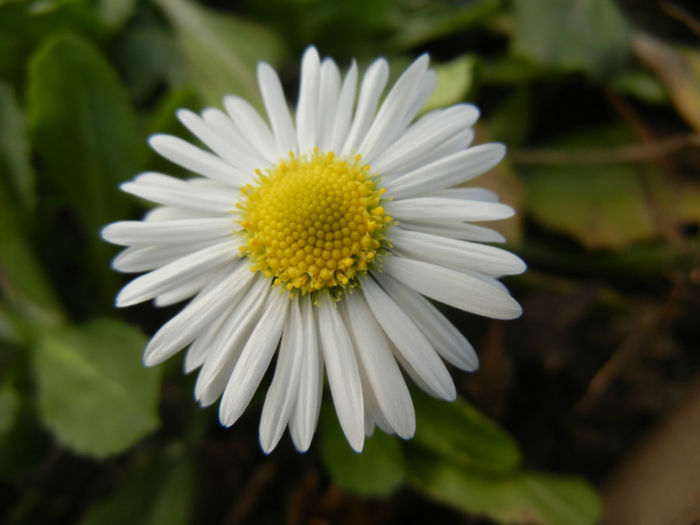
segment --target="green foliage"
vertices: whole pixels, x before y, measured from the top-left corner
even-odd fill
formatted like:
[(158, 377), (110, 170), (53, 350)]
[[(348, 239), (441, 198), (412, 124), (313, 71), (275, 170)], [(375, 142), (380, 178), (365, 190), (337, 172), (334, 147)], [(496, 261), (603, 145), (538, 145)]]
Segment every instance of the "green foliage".
[(192, 522), (191, 518), (195, 472), (192, 463), (185, 459), (172, 460), (162, 459), (142, 468), (133, 468), (125, 483), (106, 499), (92, 506), (80, 520), (79, 525), (118, 525), (126, 523), (137, 525), (185, 525)]
[(159, 385), (159, 369), (144, 369), (139, 359), (147, 340), (139, 331), (122, 322), (108, 319), (98, 319), (83, 325), (62, 327), (46, 332), (35, 349), (33, 364), (38, 385), (37, 400), (43, 422), (60, 441), (76, 451), (98, 458), (103, 458), (126, 450), (141, 438), (158, 427), (157, 409)]
[(491, 474), (470, 470), (445, 458), (441, 460), (428, 455), (413, 454), (409, 465), (410, 479), (413, 485), (441, 501), (470, 513), (487, 517), (501, 523), (536, 523), (546, 525), (591, 525), (597, 523), (601, 515), (601, 506), (595, 491), (589, 486), (578, 479), (533, 473)]
[[(605, 248), (620, 249), (635, 242), (651, 238), (656, 232), (651, 211), (647, 203), (643, 185), (632, 164), (618, 163), (597, 164), (593, 170), (589, 165), (534, 166), (528, 167), (526, 180), (527, 190), (526, 207), (535, 219), (552, 230), (567, 233), (589, 248)], [(625, 132), (619, 129), (609, 129), (575, 134), (560, 140), (555, 143), (574, 151), (583, 146), (607, 145), (624, 142)]]
[(70, 31), (91, 39), (100, 40), (106, 36), (106, 29), (86, 0), (66, 0), (50, 1), (11, 0), (0, 3), (0, 79), (20, 79), (26, 64), (26, 60), (40, 42), (50, 34)]
[[(692, 41), (693, 20), (645, 4), (623, 13), (615, 0), (330, 1), (320, 0), (217, 2), (186, 0), (0, 0), (0, 483), (3, 523), (51, 522), (165, 524), (231, 521), (335, 521), (346, 508), (395, 512), (409, 499), (411, 512), (432, 501), (491, 523), (594, 524), (601, 517), (600, 498), (582, 476), (604, 481), (628, 449), (631, 433), (641, 436), (676, 398), (697, 363), (697, 260), (700, 201), (696, 151), (700, 126), (700, 49)], [(192, 378), (180, 378), (178, 360), (171, 360), (162, 389), (159, 369), (144, 369), (140, 361), (147, 337), (173, 313), (145, 307), (118, 314), (110, 304), (123, 280), (108, 268), (115, 249), (99, 239), (99, 229), (113, 220), (137, 218), (136, 202), (117, 191), (118, 184), (145, 170), (190, 176), (145, 147), (150, 133), (172, 133), (192, 139), (175, 116), (177, 108), (221, 107), (221, 96), (234, 93), (260, 108), (255, 67), (261, 59), (276, 66), (293, 104), (301, 51), (311, 43), (344, 67), (356, 56), (361, 70), (378, 54), (390, 60), (392, 81), (413, 58), (428, 50), (438, 83), (424, 111), (462, 102), (476, 102), (482, 112), (475, 143), (497, 140), (509, 146), (509, 159), (476, 181), (517, 209), (517, 219), (498, 225), (531, 267), (529, 273), (511, 280), (526, 315), (519, 323), (483, 325), (447, 312), (475, 345), (485, 366), (473, 376), (454, 372), (461, 398), (450, 404), (413, 391), (418, 430), (407, 442), (376, 430), (360, 455), (350, 450), (325, 395), (318, 439), (307, 455), (285, 453), (288, 442), (266, 459), (258, 452), (252, 415), (244, 416), (231, 433), (217, 427), (215, 410), (201, 411), (192, 400)], [(598, 371), (620, 348), (635, 355), (610, 379), (613, 402), (602, 395), (591, 416), (578, 403)], [(615, 298), (614, 315), (589, 305), (595, 293)], [(654, 403), (643, 397), (654, 385)], [(635, 338), (649, 340), (650, 354)], [(634, 401), (621, 405), (626, 391)], [(553, 425), (535, 426), (546, 417)], [(543, 449), (555, 439), (556, 450)]]
[(377, 497), (390, 495), (403, 483), (406, 477), (404, 456), (397, 437), (385, 434), (378, 430), (371, 436), (367, 438), (361, 455), (352, 450), (345, 439), (335, 416), (331, 410), (323, 410), (321, 417), (321, 451), (326, 467), (336, 483), (344, 489), (361, 495)]
[(179, 43), (190, 70), (190, 79), (204, 101), (210, 104), (220, 105), (223, 94), (235, 94), (260, 107), (261, 101), (257, 88), (255, 66), (259, 60), (276, 65), (284, 55), (284, 48), (274, 33), (261, 26), (235, 17), (213, 12), (187, 0), (155, 0), (172, 22)]
[(535, 2), (528, 0), (516, 0), (514, 15), (515, 34), (512, 43), (514, 53), (527, 58), (538, 64), (566, 71), (583, 71), (595, 76), (600, 76), (614, 71), (622, 65), (629, 55), (630, 31), (626, 21), (612, 0), (573, 0), (565, 2), (558, 0), (542, 0)]
[(29, 64), (27, 104), (29, 126), (36, 152), (42, 163), (44, 182), (50, 189), (53, 201), (69, 207), (79, 215), (91, 245), (96, 250), (104, 250), (95, 235), (104, 224), (126, 214), (125, 201), (114, 189), (119, 183), (131, 177), (141, 164), (145, 149), (134, 112), (126, 92), (112, 67), (88, 41), (75, 36), (59, 36), (49, 40), (36, 53)]
[(461, 399), (451, 403), (446, 403), (416, 391), (412, 395), (416, 412), (417, 428), (416, 435), (413, 442), (418, 446), (455, 462), (459, 462), (470, 467), (490, 471), (511, 471), (519, 464), (520, 454), (516, 444), (510, 436), (473, 407)]

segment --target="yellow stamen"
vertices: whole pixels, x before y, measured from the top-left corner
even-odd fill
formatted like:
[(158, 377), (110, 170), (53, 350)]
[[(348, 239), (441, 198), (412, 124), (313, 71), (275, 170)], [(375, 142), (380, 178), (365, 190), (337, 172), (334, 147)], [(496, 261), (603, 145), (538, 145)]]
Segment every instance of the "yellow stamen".
[(386, 245), (384, 233), (391, 224), (391, 220), (379, 204), (385, 188), (378, 188), (368, 165), (360, 163), (360, 155), (350, 159), (337, 158), (333, 152), (320, 153), (316, 147), (311, 155), (296, 156), (290, 152), (289, 158), (263, 173), (256, 169), (257, 184), (247, 186), (242, 200), (235, 206), (243, 211), (241, 224), (247, 234), (247, 242), (241, 251), (252, 260), (252, 270), (261, 272), (275, 284), (300, 293), (309, 293), (327, 288), (341, 290), (356, 283), (356, 278), (367, 271), (368, 265), (373, 264)]

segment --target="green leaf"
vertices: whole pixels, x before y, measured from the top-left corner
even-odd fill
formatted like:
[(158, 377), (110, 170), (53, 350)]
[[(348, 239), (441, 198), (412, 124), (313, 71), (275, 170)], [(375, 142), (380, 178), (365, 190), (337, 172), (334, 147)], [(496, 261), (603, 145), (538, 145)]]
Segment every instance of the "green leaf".
[(55, 325), (61, 321), (63, 314), (56, 298), (54, 292), (41, 264), (28, 241), (26, 225), (9, 194), (0, 180), (0, 292), (7, 308), (2, 314), (8, 324), (9, 334), (13, 334), (23, 340), (35, 339), (39, 328)]
[(24, 74), (27, 57), (32, 53), (40, 41), (52, 34), (69, 31), (100, 42), (106, 35), (106, 29), (86, 0), (59, 0), (51, 2), (34, 2), (23, 0), (10, 0), (0, 3), (0, 78), (21, 81)]
[(137, 525), (185, 525), (192, 522), (191, 518), (194, 488), (194, 469), (191, 462), (182, 459), (176, 462), (165, 460), (158, 461), (139, 471), (135, 471), (116, 492), (105, 500), (91, 507), (80, 521), (78, 525), (120, 525), (126, 523)]
[(112, 54), (119, 69), (124, 76), (125, 82), (132, 97), (139, 102), (147, 101), (165, 85), (174, 86), (181, 84), (186, 75), (185, 67), (174, 36), (160, 21), (151, 20), (147, 15), (140, 16), (124, 30), (116, 40)]
[(406, 4), (407, 8), (403, 11), (397, 11), (393, 17), (398, 32), (392, 41), (393, 46), (400, 49), (408, 49), (417, 47), (440, 38), (455, 34), (465, 33), (471, 29), (477, 27), (498, 13), (502, 8), (502, 0), (473, 0), (464, 4), (455, 4), (448, 2), (426, 2), (413, 5)]
[(99, 231), (105, 224), (128, 216), (130, 200), (118, 190), (118, 184), (132, 177), (142, 169), (146, 145), (126, 91), (110, 64), (90, 42), (67, 34), (50, 39), (38, 50), (29, 63), (27, 106), (30, 133), (33, 138), (37, 160), (41, 166), (39, 184), (42, 200), (37, 224), (43, 258), (51, 261), (51, 273), (68, 308), (75, 316), (88, 316), (108, 308), (116, 285), (116, 276), (109, 271), (109, 261), (116, 250), (100, 239)]
[(356, 453), (350, 447), (331, 409), (323, 409), (321, 417), (321, 451), (325, 466), (336, 483), (345, 490), (365, 496), (381, 497), (390, 495), (404, 482), (405, 476), (404, 458), (397, 437), (377, 430), (373, 436), (367, 438), (362, 453)]
[(100, 458), (122, 452), (158, 426), (157, 410), (159, 387), (159, 370), (142, 368), (141, 355), (147, 341), (139, 331), (125, 323), (109, 319), (98, 319), (81, 326), (68, 326), (46, 333), (36, 348), (33, 363), (38, 390), (37, 395), (38, 405), (43, 422), (54, 434), (58, 440), (76, 452)]
[(624, 63), (629, 53), (630, 43), (630, 30), (625, 19), (612, 0), (571, 0), (567, 1), (555, 0), (514, 0), (515, 34), (511, 44), (513, 53), (527, 58), (536, 63), (565, 71), (582, 71), (594, 76), (600, 76), (618, 70)]
[(637, 55), (643, 63), (652, 70), (668, 92), (670, 98), (680, 116), (697, 131), (700, 131), (700, 49), (687, 47), (674, 47), (652, 36), (644, 34), (638, 34), (634, 40), (634, 48)]
[(111, 30), (115, 31), (121, 28), (125, 23), (134, 13), (136, 6), (137, 0), (97, 0), (96, 8), (99, 17)]
[(18, 104), (12, 87), (0, 81), (0, 174), (6, 187), (10, 188), (14, 200), (19, 202), (25, 210), (32, 210), (35, 202), (35, 184), (36, 176), (29, 159), (29, 145), (27, 140), (24, 116)]
[(474, 80), (474, 71), (478, 60), (473, 56), (463, 55), (449, 62), (434, 66), (437, 79), (436, 87), (423, 108), (422, 111), (426, 112), (433, 109), (440, 108), (455, 104), (462, 101), (473, 86)]
[(438, 458), (428, 455), (412, 455), (408, 465), (410, 483), (437, 500), (470, 514), (487, 517), (499, 523), (524, 523), (542, 525), (592, 525), (598, 522), (601, 514), (601, 504), (595, 491), (585, 482), (575, 478), (527, 472), (497, 475), (474, 471), (446, 458)]
[(460, 399), (450, 403), (430, 397), (422, 392), (414, 391), (412, 395), (416, 412), (417, 426), (416, 434), (410, 446), (424, 449), (443, 456), (453, 461), (481, 469), (498, 472), (511, 470), (517, 466), (520, 460), (520, 454), (515, 441), (492, 421), (480, 413), (465, 401)]
[(154, 0), (167, 16), (173, 25), (182, 50), (189, 66), (191, 83), (198, 90), (205, 102), (220, 106), (222, 97), (227, 94), (234, 94), (240, 96), (256, 106), (261, 107), (261, 100), (257, 87), (255, 67), (258, 61), (265, 61), (274, 66), (280, 61), (284, 53), (284, 46), (274, 33), (259, 25), (230, 15), (213, 11), (186, 0)]
[[(656, 229), (637, 170), (634, 165), (618, 163), (583, 165), (566, 164), (549, 166), (528, 166), (524, 168), (526, 189), (525, 207), (529, 214), (539, 223), (552, 230), (568, 234), (590, 249), (621, 249), (634, 242), (649, 239), (656, 234)], [(558, 147), (568, 148), (573, 152), (576, 148), (601, 146), (609, 149), (611, 145), (625, 143), (625, 131), (614, 129), (601, 129), (573, 135), (553, 143)]]
[(135, 114), (124, 89), (114, 70), (94, 46), (80, 37), (63, 35), (50, 39), (32, 58), (29, 65), (27, 105), (29, 125), (47, 185), (53, 192), (53, 197), (73, 209), (80, 217), (91, 237), (95, 237), (101, 225), (125, 215), (124, 201), (116, 190), (117, 184), (133, 176), (141, 164), (145, 149)]
[(16, 421), (20, 407), (20, 393), (8, 382), (0, 386), (0, 439), (1, 441), (13, 427)]
[(627, 95), (633, 96), (646, 103), (657, 105), (664, 105), (669, 103), (669, 96), (663, 85), (657, 78), (647, 71), (641, 69), (623, 72), (612, 80), (612, 88), (618, 92)]

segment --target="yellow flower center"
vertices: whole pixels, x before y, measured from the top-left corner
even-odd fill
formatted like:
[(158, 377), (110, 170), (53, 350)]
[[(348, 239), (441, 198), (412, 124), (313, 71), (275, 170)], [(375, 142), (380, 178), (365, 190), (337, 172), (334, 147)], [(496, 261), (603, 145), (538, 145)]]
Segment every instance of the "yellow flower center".
[(385, 188), (377, 188), (376, 178), (370, 174), (368, 165), (361, 164), (359, 155), (352, 159), (337, 159), (332, 152), (319, 153), (317, 148), (312, 154), (297, 157), (290, 153), (290, 159), (263, 173), (258, 170), (256, 184), (243, 187), (243, 200), (236, 205), (242, 212), (242, 225), (247, 234), (247, 243), (240, 249), (252, 262), (252, 271), (258, 271), (290, 290), (308, 293), (326, 288), (335, 293), (355, 284), (357, 279), (374, 263), (385, 242), (384, 232), (392, 220), (379, 204)]

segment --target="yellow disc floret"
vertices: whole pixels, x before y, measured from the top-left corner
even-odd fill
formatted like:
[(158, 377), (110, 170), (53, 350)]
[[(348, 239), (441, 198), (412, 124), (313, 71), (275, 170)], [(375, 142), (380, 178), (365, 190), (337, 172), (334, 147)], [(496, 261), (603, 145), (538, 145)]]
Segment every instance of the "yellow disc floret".
[(334, 292), (351, 285), (375, 262), (385, 243), (384, 231), (392, 223), (380, 203), (385, 188), (377, 188), (376, 179), (370, 173), (368, 165), (361, 164), (359, 155), (352, 159), (339, 159), (331, 152), (321, 154), (316, 149), (312, 155), (297, 157), (290, 153), (290, 158), (264, 173), (257, 171), (257, 183), (243, 188), (243, 199), (237, 206), (242, 212), (242, 225), (247, 235), (247, 243), (240, 249), (252, 262), (252, 271), (262, 272), (276, 284), (301, 293), (308, 293), (326, 288)]

